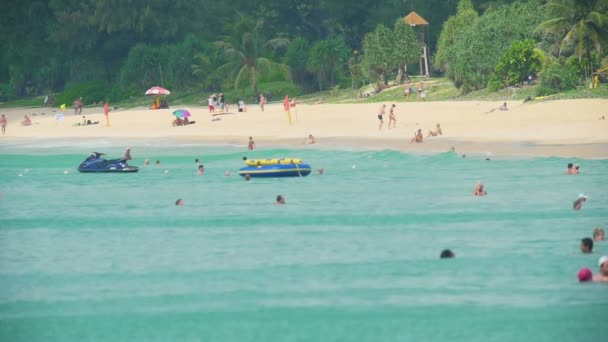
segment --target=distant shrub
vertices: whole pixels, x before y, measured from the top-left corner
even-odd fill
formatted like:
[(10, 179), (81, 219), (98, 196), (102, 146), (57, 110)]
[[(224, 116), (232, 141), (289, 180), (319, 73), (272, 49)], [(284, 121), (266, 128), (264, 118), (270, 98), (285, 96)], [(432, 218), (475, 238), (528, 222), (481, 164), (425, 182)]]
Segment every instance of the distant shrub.
[(111, 92), (105, 82), (101, 81), (87, 81), (66, 86), (66, 88), (64, 92), (57, 95), (55, 103), (58, 106), (65, 103), (69, 107), (78, 97), (83, 97), (83, 101), (86, 106), (95, 103), (105, 101)]
[(16, 95), (13, 87), (8, 83), (0, 83), (0, 101), (8, 101), (16, 98)]
[(558, 62), (552, 62), (545, 66), (541, 74), (541, 83), (539, 88), (537, 88), (537, 96), (544, 96), (561, 92), (575, 88), (581, 84), (580, 69), (575, 65), (565, 66)]
[[(278, 101), (282, 99), (287, 95), (291, 98), (302, 93), (300, 87), (292, 82), (282, 81), (276, 82), (262, 83), (258, 85), (258, 91), (266, 96), (269, 101)], [(256, 101), (257, 96), (249, 86), (238, 89), (232, 89), (224, 92), (228, 102), (234, 103), (241, 99), (242, 99), (249, 103)]]
[(488, 82), (487, 87), (490, 92), (495, 92), (505, 87), (504, 83), (498, 75), (494, 74), (490, 78)]

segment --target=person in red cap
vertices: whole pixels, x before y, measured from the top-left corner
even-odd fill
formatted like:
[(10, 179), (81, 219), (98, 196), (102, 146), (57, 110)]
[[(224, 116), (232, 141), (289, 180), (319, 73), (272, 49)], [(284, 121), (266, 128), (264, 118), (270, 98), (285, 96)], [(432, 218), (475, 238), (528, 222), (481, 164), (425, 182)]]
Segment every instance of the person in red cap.
[(578, 276), (579, 283), (580, 282), (587, 282), (591, 281), (593, 277), (592, 272), (589, 268), (583, 268), (579, 271)]

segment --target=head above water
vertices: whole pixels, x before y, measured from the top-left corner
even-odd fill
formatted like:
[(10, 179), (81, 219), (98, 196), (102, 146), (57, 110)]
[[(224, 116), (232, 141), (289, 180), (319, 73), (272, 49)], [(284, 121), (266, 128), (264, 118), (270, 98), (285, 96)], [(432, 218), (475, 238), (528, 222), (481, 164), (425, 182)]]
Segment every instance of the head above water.
[(583, 238), (581, 241), (581, 246), (580, 246), (582, 254), (583, 253), (588, 254), (592, 253), (593, 249), (593, 240), (590, 238)]
[(455, 255), (450, 249), (446, 249), (441, 252), (440, 257), (441, 259), (446, 258), (454, 258), (455, 256)]
[(573, 165), (572, 163), (568, 163), (567, 166), (568, 169), (570, 169), (574, 166)]
[(605, 276), (608, 276), (608, 256), (601, 256), (598, 261), (598, 265), (600, 269), (601, 274)]
[(599, 228), (595, 228), (593, 234), (593, 239), (596, 241), (603, 241), (605, 238), (605, 233), (603, 229), (598, 227)]
[(277, 195), (276, 199), (276, 203), (279, 204), (284, 204), (285, 202), (285, 200), (283, 196), (281, 195)]
[(184, 201), (180, 198), (181, 199), (177, 199), (175, 203), (176, 206), (182, 206), (184, 205)]

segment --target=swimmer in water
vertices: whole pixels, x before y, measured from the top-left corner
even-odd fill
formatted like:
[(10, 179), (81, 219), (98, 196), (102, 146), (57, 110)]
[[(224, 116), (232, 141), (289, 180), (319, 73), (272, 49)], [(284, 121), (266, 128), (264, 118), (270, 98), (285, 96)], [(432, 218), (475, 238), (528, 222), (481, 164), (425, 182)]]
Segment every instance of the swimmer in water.
[(149, 164), (150, 166), (150, 161), (151, 160), (147, 159), (144, 161), (144, 165), (148, 166)]
[(182, 206), (184, 205), (184, 201), (180, 198), (181, 199), (176, 200), (175, 205), (178, 206)]
[(484, 185), (482, 182), (478, 182), (474, 190), (473, 195), (478, 196), (483, 196), (487, 195), (487, 193), (484, 189)]
[(200, 165), (199, 166), (197, 171), (197, 175), (203, 175), (203, 174), (205, 170), (204, 165), (202, 164)]
[(575, 211), (579, 211), (582, 207), (582, 204), (586, 201), (588, 197), (587, 196), (583, 194), (579, 194), (579, 198), (573, 203), (573, 208)]
[(593, 250), (593, 240), (590, 238), (583, 238), (581, 241), (580, 249), (583, 254), (591, 254)]
[(603, 241), (605, 238), (605, 233), (603, 229), (598, 227), (594, 229), (593, 236), (594, 241)]
[(282, 195), (278, 195), (276, 198), (276, 203), (277, 205), (281, 205), (285, 204), (285, 199)]
[(446, 249), (441, 252), (440, 257), (441, 259), (446, 258), (454, 258), (455, 256), (455, 255), (450, 249)]

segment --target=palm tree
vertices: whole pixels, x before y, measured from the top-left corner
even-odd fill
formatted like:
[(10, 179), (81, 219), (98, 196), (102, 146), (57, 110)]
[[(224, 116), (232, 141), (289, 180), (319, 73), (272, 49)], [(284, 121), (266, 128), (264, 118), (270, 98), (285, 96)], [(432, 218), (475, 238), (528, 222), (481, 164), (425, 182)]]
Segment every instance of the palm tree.
[(247, 32), (242, 35), (240, 49), (227, 42), (221, 41), (215, 42), (216, 46), (222, 48), (224, 53), (231, 61), (219, 67), (215, 72), (221, 75), (229, 75), (234, 83), (234, 88), (239, 88), (241, 84), (250, 79), (254, 94), (258, 94), (257, 83), (259, 78), (272, 72), (278, 71), (287, 80), (291, 80), (290, 68), (286, 65), (275, 62), (267, 58), (261, 56), (261, 50), (265, 47), (276, 49), (287, 45), (289, 41), (285, 38), (278, 38), (270, 40), (262, 44), (258, 32), (259, 25), (251, 32)]
[(593, 72), (593, 65), (591, 53), (594, 48), (601, 55), (601, 44), (605, 41), (608, 34), (608, 15), (605, 14), (608, 9), (608, 0), (551, 0), (545, 7), (551, 11), (553, 18), (546, 21), (540, 24), (539, 28), (544, 31), (554, 33), (559, 35), (561, 39), (559, 53), (561, 56), (562, 51), (574, 44), (575, 52), (581, 63), (584, 57), (588, 63), (589, 69), (585, 65), (585, 74), (588, 78)]

